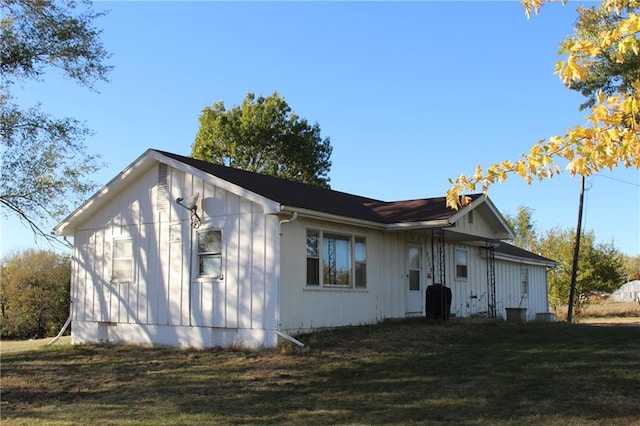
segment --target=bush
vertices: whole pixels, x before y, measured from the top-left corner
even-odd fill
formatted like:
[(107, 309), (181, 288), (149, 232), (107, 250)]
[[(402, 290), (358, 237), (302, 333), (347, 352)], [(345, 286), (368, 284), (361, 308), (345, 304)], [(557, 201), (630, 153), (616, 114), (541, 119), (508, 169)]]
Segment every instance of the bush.
[(3, 337), (20, 339), (31, 338), (41, 338), (55, 335), (60, 329), (69, 315), (70, 303), (70, 280), (71, 272), (69, 256), (50, 251), (38, 250), (27, 250), (3, 259), (0, 277), (0, 332)]

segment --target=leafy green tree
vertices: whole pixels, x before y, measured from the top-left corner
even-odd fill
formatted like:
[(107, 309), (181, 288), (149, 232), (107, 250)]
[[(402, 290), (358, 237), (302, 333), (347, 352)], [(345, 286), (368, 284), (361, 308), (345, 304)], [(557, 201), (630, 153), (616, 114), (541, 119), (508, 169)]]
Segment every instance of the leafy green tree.
[(215, 102), (213, 106), (204, 108), (199, 118), (200, 127), (192, 147), (192, 156), (197, 159), (323, 187), (329, 187), (330, 156), (332, 152), (329, 138), (322, 138), (320, 128), (317, 123), (310, 125), (307, 120), (299, 117), (293, 112), (283, 97), (274, 92), (270, 96), (264, 97), (248, 93), (241, 105), (226, 109), (223, 102)]
[(60, 329), (69, 315), (70, 303), (69, 295), (71, 270), (69, 256), (64, 255), (49, 251), (28, 250), (22, 253), (10, 256), (2, 262), (0, 278), (0, 303), (1, 317), (0, 329), (3, 337), (22, 338), (40, 338), (53, 335)]
[[(586, 97), (587, 101), (580, 106), (581, 110), (593, 107), (597, 101), (597, 94), (599, 90), (608, 95), (632, 92), (634, 82), (640, 80), (640, 57), (637, 53), (632, 51), (622, 52), (611, 45), (604, 45), (592, 60), (582, 79), (569, 82), (567, 87), (577, 91)], [(631, 13), (639, 14), (640, 10), (640, 2), (630, 1), (623, 5), (619, 13), (611, 13), (600, 7), (591, 6), (587, 7), (581, 5), (577, 7), (578, 16), (574, 29), (574, 35), (566, 39), (560, 47), (564, 50), (569, 50), (576, 40), (588, 40), (595, 44), (602, 34), (613, 31)]]
[(640, 280), (640, 255), (633, 257), (625, 255), (624, 258), (625, 270), (626, 280), (629, 281), (636, 280)]
[(512, 244), (524, 249), (535, 252), (537, 243), (537, 236), (534, 223), (532, 219), (534, 210), (527, 206), (519, 205), (515, 216), (507, 215), (506, 214), (505, 219), (512, 229), (514, 233), (514, 237)]
[(41, 110), (40, 103), (26, 109), (16, 103), (11, 91), (13, 84), (23, 81), (42, 82), (48, 69), (58, 69), (69, 78), (91, 89), (96, 81), (106, 81), (110, 67), (103, 63), (109, 56), (100, 42), (100, 31), (93, 26), (93, 21), (103, 14), (94, 12), (89, 1), (21, 0), (5, 0), (0, 3), (0, 75), (2, 82), (0, 89), (0, 135), (2, 143), (2, 185), (0, 189), (0, 210), (5, 217), (17, 217), (27, 224), (36, 235), (51, 240), (55, 239), (42, 227), (66, 213), (70, 204), (80, 200), (94, 187), (87, 179), (99, 166), (97, 157), (87, 153), (83, 141), (90, 132), (81, 122), (72, 118), (56, 118)]
[[(576, 281), (576, 297), (574, 304), (577, 313), (587, 300), (584, 296), (593, 291), (601, 291), (610, 292), (617, 288), (624, 279), (623, 255), (611, 244), (595, 244), (595, 235), (593, 231), (582, 233), (579, 255), (578, 271)], [(570, 285), (575, 238), (575, 234), (572, 230), (556, 227), (548, 231), (538, 238), (537, 252), (546, 257), (556, 260), (560, 264), (548, 273), (549, 294), (549, 301), (554, 306), (568, 303), (570, 291)]]

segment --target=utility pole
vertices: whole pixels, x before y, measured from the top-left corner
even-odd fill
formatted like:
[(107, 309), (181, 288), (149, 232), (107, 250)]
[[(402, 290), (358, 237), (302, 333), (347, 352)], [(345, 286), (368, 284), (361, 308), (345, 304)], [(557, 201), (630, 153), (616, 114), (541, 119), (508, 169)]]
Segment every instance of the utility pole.
[(579, 202), (578, 216), (575, 241), (572, 269), (568, 307), (567, 322), (572, 323), (574, 299), (575, 295), (578, 264), (580, 242), (581, 236), (581, 228), (585, 181), (585, 177), (581, 175), (581, 182)]

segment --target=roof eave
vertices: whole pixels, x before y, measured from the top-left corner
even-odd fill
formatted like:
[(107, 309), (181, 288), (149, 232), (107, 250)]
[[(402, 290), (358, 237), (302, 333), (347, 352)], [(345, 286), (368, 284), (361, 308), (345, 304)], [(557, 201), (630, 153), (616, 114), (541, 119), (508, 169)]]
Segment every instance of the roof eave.
[(158, 152), (153, 150), (154, 156), (157, 160), (177, 169), (182, 170), (214, 185), (248, 200), (254, 202), (263, 206), (266, 214), (277, 214), (281, 209), (280, 203), (262, 196), (243, 187), (218, 177), (216, 175), (208, 173), (188, 164), (164, 155)]
[(59, 236), (73, 236), (75, 230), (72, 226), (73, 223), (82, 219), (82, 217), (91, 212), (108, 193), (117, 191), (127, 177), (136, 172), (142, 164), (146, 161), (148, 157), (154, 157), (155, 151), (148, 149), (121, 172), (104, 185), (87, 200), (72, 212), (54, 227), (52, 233)]
[(551, 260), (547, 261), (540, 259), (534, 259), (517, 256), (504, 254), (495, 252), (495, 258), (498, 259), (510, 261), (525, 264), (550, 267), (555, 267), (559, 263)]
[(153, 149), (148, 149), (128, 166), (64, 219), (53, 228), (53, 234), (60, 236), (73, 236), (75, 229), (72, 225), (99, 206), (108, 194), (116, 192), (124, 185), (124, 181), (133, 174), (143, 170), (142, 165), (150, 160), (155, 160), (166, 164), (174, 168), (190, 173), (205, 181), (212, 182), (213, 184), (263, 206), (266, 213), (277, 213), (280, 209), (280, 204), (248, 190), (235, 184), (231, 183), (199, 169), (169, 157)]
[(386, 230), (394, 231), (395, 230), (416, 230), (423, 229), (444, 228), (452, 226), (448, 219), (439, 219), (441, 220), (436, 220), (413, 222), (404, 222), (387, 224), (385, 227)]
[(344, 224), (359, 226), (380, 230), (384, 230), (385, 226), (383, 223), (361, 219), (351, 217), (328, 213), (318, 211), (294, 206), (282, 205), (279, 211), (286, 212), (297, 212), (300, 218), (301, 217), (312, 219), (323, 220)]

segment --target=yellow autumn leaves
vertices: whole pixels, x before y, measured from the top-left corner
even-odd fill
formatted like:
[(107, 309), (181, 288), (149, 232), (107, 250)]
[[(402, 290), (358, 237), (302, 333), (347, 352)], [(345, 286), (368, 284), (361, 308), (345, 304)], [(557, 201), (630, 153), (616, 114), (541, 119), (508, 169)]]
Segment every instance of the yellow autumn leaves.
[[(485, 194), (493, 183), (503, 183), (508, 176), (514, 174), (530, 183), (536, 180), (549, 179), (560, 173), (562, 169), (557, 163), (563, 160), (567, 162), (565, 168), (572, 175), (588, 176), (602, 169), (612, 169), (621, 165), (628, 167), (640, 167), (640, 79), (625, 90), (610, 96), (599, 92), (584, 125), (578, 125), (567, 130), (566, 134), (541, 140), (515, 162), (508, 160), (484, 168), (477, 166), (472, 176), (462, 175), (451, 181), (452, 185), (447, 192), (447, 206), (456, 209), (467, 204), (469, 199), (464, 193), (481, 189)], [(640, 16), (628, 11), (640, 7), (640, 0), (603, 0), (599, 7), (607, 13), (620, 16), (613, 29), (601, 32), (596, 39), (568, 39), (563, 45), (564, 59), (556, 64), (555, 70), (567, 87), (573, 82), (584, 80), (592, 61), (606, 49), (614, 49), (617, 61), (622, 63), (629, 54), (640, 55)], [(551, 0), (521, 0), (528, 17), (533, 12), (538, 13), (544, 3)]]

